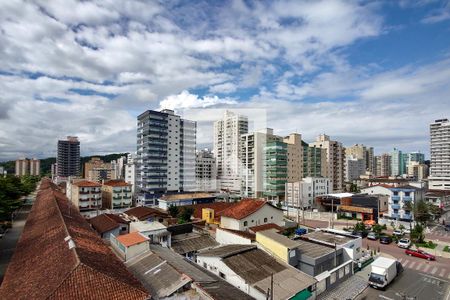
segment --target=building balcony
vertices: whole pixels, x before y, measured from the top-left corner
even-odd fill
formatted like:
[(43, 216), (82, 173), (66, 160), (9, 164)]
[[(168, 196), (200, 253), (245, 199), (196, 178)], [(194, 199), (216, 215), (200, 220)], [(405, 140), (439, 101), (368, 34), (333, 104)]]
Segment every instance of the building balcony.
[(399, 201), (400, 200), (400, 196), (396, 196), (395, 195), (391, 196), (391, 199), (394, 201)]
[(398, 213), (391, 213), (390, 217), (391, 215), (391, 218), (397, 219), (399, 217)]
[(403, 214), (402, 218), (404, 219), (411, 220), (412, 219), (412, 215), (410, 214)]
[(398, 204), (391, 204), (391, 208), (394, 209), (400, 209), (400, 205)]
[(412, 197), (410, 196), (403, 196), (402, 199), (404, 201), (412, 201)]

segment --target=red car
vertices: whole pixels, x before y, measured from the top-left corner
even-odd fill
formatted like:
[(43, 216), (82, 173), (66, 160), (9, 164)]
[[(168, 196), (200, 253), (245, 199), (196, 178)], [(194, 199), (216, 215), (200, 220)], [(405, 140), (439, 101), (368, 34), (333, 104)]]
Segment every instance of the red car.
[(426, 259), (429, 260), (434, 260), (436, 259), (434, 255), (427, 253), (422, 250), (415, 250), (407, 249), (406, 251), (405, 249), (405, 254), (410, 255), (408, 256), (413, 256)]

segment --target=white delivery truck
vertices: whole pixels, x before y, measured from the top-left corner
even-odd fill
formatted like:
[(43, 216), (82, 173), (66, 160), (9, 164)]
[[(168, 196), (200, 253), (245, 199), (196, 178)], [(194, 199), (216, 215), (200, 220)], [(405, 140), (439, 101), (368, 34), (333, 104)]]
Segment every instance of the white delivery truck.
[(400, 263), (394, 259), (383, 257), (377, 257), (371, 265), (371, 272), (369, 276), (369, 285), (374, 288), (385, 289), (388, 284), (402, 271), (402, 267)]

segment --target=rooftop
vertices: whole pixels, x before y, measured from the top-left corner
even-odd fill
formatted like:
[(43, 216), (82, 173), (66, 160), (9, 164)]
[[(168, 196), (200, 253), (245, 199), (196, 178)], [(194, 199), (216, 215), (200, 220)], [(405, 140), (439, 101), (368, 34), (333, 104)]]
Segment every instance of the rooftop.
[(120, 226), (118, 222), (106, 214), (102, 214), (97, 216), (96, 216), (88, 220), (89, 222), (96, 231), (101, 234), (105, 233), (119, 227)]
[(330, 245), (334, 245), (335, 242), (336, 244), (337, 245), (342, 245), (347, 243), (353, 240), (357, 239), (357, 237), (346, 236), (340, 234), (323, 231), (316, 231), (305, 234), (301, 237), (307, 239), (314, 241), (322, 242), (326, 243)]
[(260, 209), (265, 205), (267, 204), (276, 209), (278, 209), (265, 200), (259, 199), (244, 199), (239, 202), (225, 210), (221, 213), (221, 216), (223, 216), (231, 218), (240, 220), (252, 214)]
[(192, 207), (194, 210), (193, 218), (200, 219), (202, 218), (202, 209), (205, 208), (209, 208), (214, 210), (214, 214), (216, 218), (217, 217), (220, 216), (223, 211), (230, 207), (234, 206), (235, 204), (236, 203), (222, 202), (216, 202), (212, 203), (208, 203), (196, 204), (188, 207)]
[(194, 234), (180, 235), (172, 237), (171, 248), (177, 253), (182, 255), (191, 252), (197, 251), (203, 249), (217, 246), (218, 244), (212, 237), (206, 234), (198, 234), (192, 233)]
[(220, 228), (220, 227), (216, 229), (226, 231), (233, 234), (237, 235), (241, 237), (249, 239), (253, 241), (255, 240), (256, 236), (255, 234), (250, 232), (238, 230), (231, 229), (225, 228)]
[(148, 238), (138, 232), (134, 232), (129, 234), (121, 235), (117, 236), (116, 238), (120, 243), (126, 247), (128, 247), (145, 242), (149, 240)]
[(128, 183), (123, 180), (111, 180), (103, 183), (103, 185), (105, 185), (115, 187), (127, 187), (132, 185)]
[(169, 297), (179, 289), (192, 281), (189, 277), (176, 269), (171, 264), (154, 253), (149, 251), (133, 258), (125, 263), (130, 271), (136, 276), (151, 293), (159, 298)]
[(206, 198), (210, 198), (215, 197), (214, 195), (207, 193), (185, 193), (181, 194), (177, 194), (165, 195), (159, 198), (162, 200), (169, 201), (173, 201), (187, 199), (193, 199)]
[[(64, 194), (48, 179), (43, 179), (37, 196), (22, 233), (11, 261), (8, 266), (0, 291), (0, 298), (5, 299), (139, 299), (147, 299), (149, 295), (139, 281), (126, 269), (124, 265), (111, 250), (99, 237)], [(70, 238), (75, 247), (69, 248)]]
[(295, 240), (298, 244), (297, 249), (299, 249), (301, 255), (305, 255), (312, 258), (316, 258), (321, 257), (334, 252), (334, 247), (327, 246), (303, 240)]
[(138, 206), (140, 207), (133, 207), (123, 213), (129, 216), (133, 216), (139, 219), (140, 220), (144, 220), (150, 217), (156, 217), (154, 216), (163, 217), (169, 216), (166, 213), (156, 209), (142, 206)]
[(346, 198), (351, 197), (355, 194), (351, 193), (330, 193), (332, 194), (327, 194), (322, 196), (322, 197), (324, 196), (328, 196), (336, 198)]
[(270, 239), (286, 247), (287, 248), (292, 249), (297, 247), (299, 243), (296, 241), (292, 240), (285, 236), (276, 232), (275, 230), (268, 230), (264, 231), (256, 232), (256, 236), (261, 235)]
[(253, 250), (257, 248), (256, 245), (250, 245), (232, 244), (228, 244), (230, 245), (225, 245), (207, 250), (199, 251), (198, 255), (200, 256), (215, 257), (225, 258), (229, 256), (230, 256), (247, 251)]
[(73, 185), (80, 187), (101, 187), (101, 184), (96, 182), (85, 180), (81, 180), (83, 181), (74, 182)]
[(283, 231), (284, 229), (276, 224), (272, 223), (267, 223), (269, 224), (266, 224), (250, 227), (249, 230), (255, 233), (261, 231), (263, 231), (271, 229), (275, 229), (278, 231)]

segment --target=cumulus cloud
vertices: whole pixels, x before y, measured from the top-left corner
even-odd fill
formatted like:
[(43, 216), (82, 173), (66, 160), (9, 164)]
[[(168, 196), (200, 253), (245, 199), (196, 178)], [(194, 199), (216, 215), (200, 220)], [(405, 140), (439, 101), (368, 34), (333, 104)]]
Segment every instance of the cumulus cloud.
[(222, 99), (217, 96), (205, 96), (201, 98), (198, 95), (192, 94), (187, 91), (183, 91), (177, 95), (173, 95), (169, 96), (160, 102), (160, 109), (180, 109), (199, 108), (203, 108), (221, 105), (232, 105), (237, 103), (237, 101), (232, 99)]

